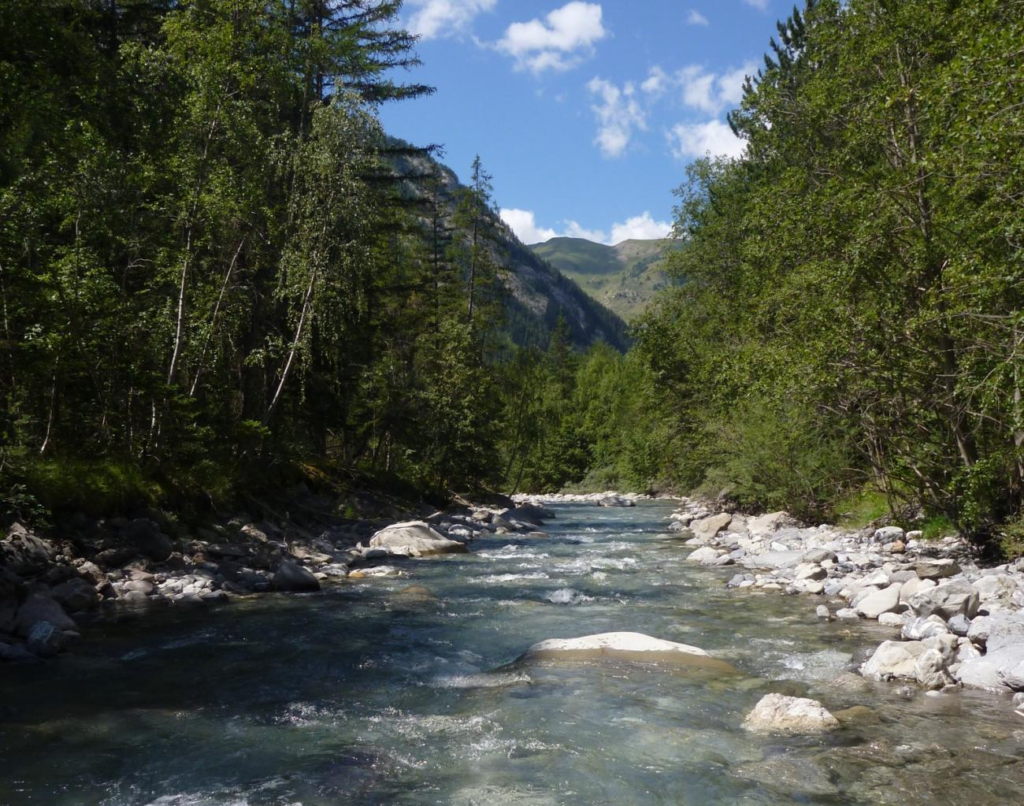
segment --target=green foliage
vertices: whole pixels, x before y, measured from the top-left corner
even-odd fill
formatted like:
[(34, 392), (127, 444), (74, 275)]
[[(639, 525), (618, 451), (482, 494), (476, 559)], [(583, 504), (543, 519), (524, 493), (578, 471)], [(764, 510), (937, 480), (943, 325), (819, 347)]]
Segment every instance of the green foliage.
[(885, 493), (877, 489), (875, 485), (869, 484), (857, 489), (838, 500), (835, 505), (839, 525), (845, 528), (854, 529), (865, 528), (891, 513), (889, 500)]
[[(671, 271), (686, 283), (666, 293), (638, 326), (639, 349), (653, 372), (660, 393), (677, 404), (670, 415), (695, 446), (679, 478), (730, 482), (742, 497), (810, 512), (835, 510), (849, 479), (874, 479), (896, 508), (922, 508), (978, 535), (1021, 508), (1024, 489), (1024, 422), (1021, 391), (1024, 254), (1020, 248), (1022, 151), (1010, 144), (1024, 125), (1024, 71), (1017, 56), (1024, 31), (1024, 2), (951, 3), (819, 0), (782, 23), (764, 67), (746, 86), (742, 107), (729, 117), (734, 130), (749, 143), (742, 161), (698, 161), (679, 192), (676, 228), (687, 247), (671, 256)], [(777, 446), (794, 476), (779, 477), (768, 460)], [(766, 411), (771, 428), (756, 429), (748, 413)], [(805, 436), (787, 428), (792, 405)], [(710, 455), (708, 435), (722, 456)]]

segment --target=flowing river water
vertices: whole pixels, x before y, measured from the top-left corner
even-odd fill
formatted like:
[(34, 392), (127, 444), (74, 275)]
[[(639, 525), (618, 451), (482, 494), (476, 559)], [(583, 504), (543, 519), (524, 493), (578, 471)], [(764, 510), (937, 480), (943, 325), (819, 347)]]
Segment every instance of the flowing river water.
[[(329, 804), (973, 804), (1024, 803), (1024, 724), (1005, 699), (978, 691), (931, 697), (916, 689), (868, 683), (850, 674), (849, 665), (892, 633), (877, 626), (820, 623), (814, 616), (815, 599), (727, 590), (728, 570), (688, 566), (680, 541), (660, 538), (672, 506), (652, 501), (630, 510), (564, 504), (545, 528), (551, 537), (492, 536), (474, 542), (469, 554), (406, 563), (404, 578), (349, 581), (324, 593), (298, 597), (268, 596), (203, 613), (169, 610), (89, 630), (75, 652), (47, 665), (0, 668), (0, 803), (123, 806), (322, 806)], [(514, 660), (537, 640), (628, 630), (702, 647), (743, 672), (728, 676), (647, 665), (516, 665)], [(745, 714), (768, 692), (815, 697), (845, 721), (842, 729), (823, 737), (754, 736), (741, 728)]]

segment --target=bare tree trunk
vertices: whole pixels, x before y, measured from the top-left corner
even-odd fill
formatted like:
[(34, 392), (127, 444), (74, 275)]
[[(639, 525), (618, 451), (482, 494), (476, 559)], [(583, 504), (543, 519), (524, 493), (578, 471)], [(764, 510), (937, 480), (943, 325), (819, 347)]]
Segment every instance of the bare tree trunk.
[(287, 361), (284, 367), (276, 390), (272, 400), (263, 418), (264, 426), (270, 421), (279, 401), (286, 382), (292, 368), (297, 351), (301, 341), (313, 294), (317, 274), (315, 270), (311, 274), (309, 283), (306, 291), (300, 316)]
[(216, 327), (218, 316), (230, 282), (231, 277), (245, 243), (244, 237), (237, 248), (226, 272), (214, 310), (211, 317), (210, 329), (203, 344), (189, 393), (190, 398), (194, 396), (203, 370), (206, 353)]

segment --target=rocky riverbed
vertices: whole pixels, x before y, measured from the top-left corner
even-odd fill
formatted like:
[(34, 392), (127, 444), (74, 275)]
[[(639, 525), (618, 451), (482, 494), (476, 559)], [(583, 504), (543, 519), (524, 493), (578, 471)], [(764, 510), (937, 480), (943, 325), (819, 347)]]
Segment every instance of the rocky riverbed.
[[(857, 673), (894, 629), (873, 619), (817, 619), (815, 608), (823, 603), (832, 613), (848, 604), (840, 595), (783, 595), (781, 570), (705, 565), (689, 560), (701, 548), (737, 551), (715, 541), (744, 536), (730, 514), (691, 503), (634, 499), (635, 506), (603, 506), (599, 500), (402, 514), (360, 526), (328, 563), (279, 553), (277, 567), (263, 571), (271, 588), (263, 594), (226, 592), (228, 605), (123, 603), (123, 595), (98, 609), (112, 619), (75, 616), (81, 633), (72, 652), (0, 669), (0, 803), (56, 806), (271, 806), (271, 804), (1014, 803), (1024, 785), (1024, 727), (1006, 695), (947, 684), (941, 690), (902, 680), (896, 686)], [(321, 590), (282, 595), (271, 589), (282, 562), (317, 575), (325, 565), (343, 564), (348, 576), (316, 580)], [(787, 537), (790, 526), (781, 515), (753, 554), (812, 549)], [(668, 526), (729, 514), (730, 521), (702, 546), (687, 546), (689, 526)], [(727, 584), (740, 570), (749, 570), (753, 585)], [(23, 579), (23, 585), (47, 584), (42, 577)]]
[(550, 511), (528, 503), (518, 506), (509, 500), (509, 506), (488, 508), (463, 507), (441, 512), (427, 508), (423, 520), (353, 520), (318, 530), (285, 518), (254, 520), (243, 513), (190, 531), (161, 515), (95, 523), (81, 517), (76, 524), (43, 535), (14, 522), (0, 542), (0, 662), (35, 662), (69, 650), (81, 637), (81, 629), (105, 617), (139, 615), (164, 606), (199, 608), (226, 605), (233, 601), (267, 592), (310, 593), (347, 578), (402, 576), (402, 570), (390, 566), (387, 561), (466, 551), (467, 542), (484, 534), (544, 534), (538, 530)]
[(852, 622), (868, 620), (893, 630), (893, 638), (882, 643), (859, 668), (861, 674), (873, 680), (912, 683), (931, 691), (947, 692), (963, 686), (1014, 695), (1014, 706), (1024, 703), (1024, 561), (993, 567), (979, 567), (967, 543), (956, 535), (929, 542), (918, 532), (907, 532), (896, 526), (850, 531), (827, 525), (804, 529), (783, 511), (754, 518), (715, 510), (700, 502), (687, 501), (673, 513), (665, 539), (677, 539), (692, 550), (687, 560), (705, 566), (736, 569), (727, 584), (732, 588), (818, 598), (826, 602), (816, 606), (814, 618)]

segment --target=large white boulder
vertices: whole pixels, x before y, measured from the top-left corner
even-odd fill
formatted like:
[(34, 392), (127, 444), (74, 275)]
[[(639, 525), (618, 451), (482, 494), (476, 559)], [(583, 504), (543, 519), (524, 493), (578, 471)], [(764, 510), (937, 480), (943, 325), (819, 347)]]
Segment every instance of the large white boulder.
[(715, 537), (721, 531), (729, 526), (732, 521), (732, 516), (727, 513), (720, 514), (694, 521), (690, 524), (690, 528), (696, 537), (707, 540)]
[(866, 678), (878, 681), (901, 680), (917, 681), (917, 660), (926, 650), (924, 643), (917, 641), (902, 642), (896, 641), (885, 641), (876, 650), (870, 659), (861, 666), (861, 674)]
[(977, 614), (980, 601), (978, 592), (964, 579), (946, 581), (934, 588), (922, 590), (910, 597), (909, 606), (916, 615), (923, 617), (935, 614), (946, 620), (960, 613), (971, 619)]
[(700, 648), (664, 640), (633, 632), (612, 632), (567, 639), (547, 639), (530, 647), (520, 660), (532, 661), (583, 661), (620, 660), (647, 663), (666, 663), (676, 665), (701, 667), (728, 673), (736, 673), (736, 669), (726, 662), (716, 659)]
[(450, 553), (463, 553), (468, 550), (463, 543), (446, 538), (422, 521), (412, 521), (389, 526), (377, 532), (369, 542), (370, 549), (376, 548), (383, 549), (394, 555), (418, 557)]
[(838, 721), (821, 703), (811, 699), (791, 697), (778, 694), (769, 694), (762, 698), (747, 716), (743, 724), (744, 728), (753, 732), (795, 734), (818, 733), (833, 730), (840, 726)]
[(703, 565), (709, 565), (718, 559), (719, 555), (719, 551), (711, 547), (705, 547), (697, 549), (686, 558), (688, 562), (699, 563)]
[(856, 605), (856, 609), (861, 616), (870, 619), (876, 619), (882, 614), (896, 611), (899, 606), (901, 583), (894, 583), (881, 590), (877, 590), (867, 596)]

